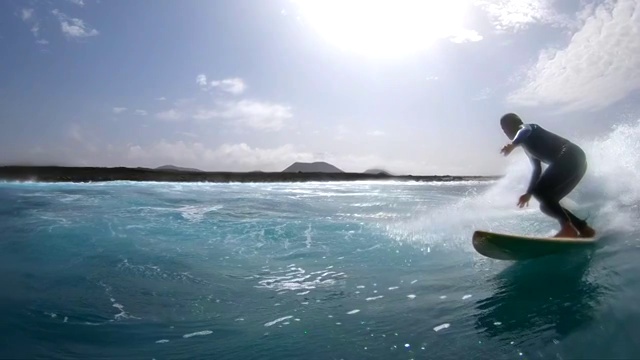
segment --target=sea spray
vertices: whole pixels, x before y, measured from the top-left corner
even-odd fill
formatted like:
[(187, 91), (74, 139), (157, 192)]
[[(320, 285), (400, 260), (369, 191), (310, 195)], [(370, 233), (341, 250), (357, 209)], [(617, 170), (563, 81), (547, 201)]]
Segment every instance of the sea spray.
[(595, 222), (603, 230), (631, 230), (637, 228), (636, 222), (630, 219), (637, 218), (640, 196), (640, 184), (638, 180), (640, 176), (640, 121), (616, 125), (610, 133), (586, 144), (585, 149), (588, 155), (589, 169), (584, 181), (576, 191), (580, 195), (581, 199), (590, 209)]
[[(529, 234), (552, 235), (557, 229), (556, 221), (539, 212), (539, 204), (533, 197), (526, 208), (520, 209), (517, 205), (518, 197), (524, 193), (530, 180), (532, 167), (524, 152), (519, 149), (504, 161), (508, 162), (504, 177), (497, 181), (478, 185), (463, 198), (441, 207), (430, 207), (425, 210), (416, 210), (411, 220), (384, 224), (385, 229), (389, 236), (399, 242), (470, 251), (469, 240), (473, 231), (478, 229)], [(586, 218), (602, 235), (612, 231), (631, 231), (637, 226), (631, 219), (638, 217), (640, 197), (640, 121), (617, 125), (606, 135), (590, 140), (574, 140), (587, 153), (588, 169), (584, 178), (572, 192), (560, 202), (579, 217)]]

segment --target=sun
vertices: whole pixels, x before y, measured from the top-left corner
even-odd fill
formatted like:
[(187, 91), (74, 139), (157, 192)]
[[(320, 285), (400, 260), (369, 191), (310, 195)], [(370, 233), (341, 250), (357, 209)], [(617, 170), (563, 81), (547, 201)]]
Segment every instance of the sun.
[(468, 0), (292, 0), (301, 14), (301, 20), (328, 42), (344, 50), (368, 56), (381, 57), (401, 57), (426, 49), (439, 39), (455, 36), (463, 31)]

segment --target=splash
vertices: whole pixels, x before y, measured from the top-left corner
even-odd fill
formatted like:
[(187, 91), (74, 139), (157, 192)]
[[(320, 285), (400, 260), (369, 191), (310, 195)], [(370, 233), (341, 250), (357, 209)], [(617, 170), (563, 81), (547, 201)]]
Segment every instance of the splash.
[(611, 133), (585, 145), (585, 150), (588, 154), (589, 169), (579, 189), (576, 189), (577, 196), (583, 204), (594, 212), (593, 216), (599, 227), (609, 230), (627, 231), (634, 230), (638, 227), (637, 220), (639, 216), (638, 207), (640, 200), (640, 185), (637, 180), (640, 176), (640, 120), (634, 123), (620, 124), (613, 127)]
[[(440, 207), (418, 212), (410, 220), (400, 223), (386, 225), (386, 231), (394, 240), (438, 247), (470, 250), (468, 244), (471, 233), (476, 229), (548, 236), (557, 231), (557, 222), (539, 212), (539, 203), (532, 198), (528, 207), (521, 209), (516, 206), (518, 198), (525, 190), (531, 174), (531, 166), (525, 154), (520, 151), (511, 155), (504, 177), (488, 186), (472, 187), (459, 201)], [(638, 206), (640, 202), (640, 185), (637, 180), (640, 176), (640, 121), (616, 125), (604, 136), (586, 141), (576, 140), (587, 153), (589, 167), (582, 181), (561, 203), (581, 218), (585, 218), (603, 235), (613, 232), (636, 230), (640, 212)]]

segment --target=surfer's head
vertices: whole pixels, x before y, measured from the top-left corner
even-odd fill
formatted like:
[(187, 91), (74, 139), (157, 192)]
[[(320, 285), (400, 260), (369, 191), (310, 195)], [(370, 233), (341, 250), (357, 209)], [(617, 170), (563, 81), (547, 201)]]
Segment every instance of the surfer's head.
[(520, 127), (523, 123), (519, 116), (513, 113), (507, 113), (501, 117), (500, 122), (502, 128), (505, 134), (511, 139), (513, 139), (517, 133)]

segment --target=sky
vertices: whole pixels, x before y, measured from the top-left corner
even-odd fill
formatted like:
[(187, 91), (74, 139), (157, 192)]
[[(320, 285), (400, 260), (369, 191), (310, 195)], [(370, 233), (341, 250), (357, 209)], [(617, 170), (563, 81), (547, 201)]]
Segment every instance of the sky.
[(431, 175), (500, 175), (508, 163), (499, 150), (509, 141), (499, 127), (499, 117), (514, 111), (526, 122), (538, 124), (579, 144), (604, 135), (616, 124), (638, 120), (640, 110), (640, 0), (599, 1), (581, 0), (431, 0), (236, 0), (232, 1), (164, 0), (111, 1), (107, 0), (2, 0), (0, 8), (0, 164), (155, 167), (170, 164), (212, 171), (281, 171), (295, 161), (326, 161), (350, 173), (378, 167), (396, 174)]

